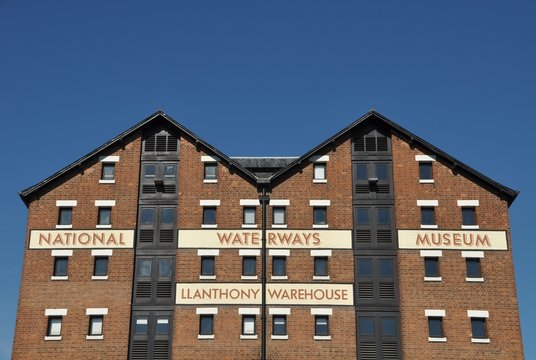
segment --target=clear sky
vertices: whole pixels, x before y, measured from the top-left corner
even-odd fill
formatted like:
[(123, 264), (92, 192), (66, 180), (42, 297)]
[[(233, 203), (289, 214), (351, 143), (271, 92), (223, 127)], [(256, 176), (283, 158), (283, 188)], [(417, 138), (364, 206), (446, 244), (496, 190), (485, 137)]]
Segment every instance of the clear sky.
[(0, 293), (0, 359), (9, 359), (18, 300), (27, 212), (17, 192), (45, 178), (160, 109), (230, 156), (300, 156), (372, 108), (490, 177), (522, 192), (510, 210), (520, 315), (527, 359), (536, 359), (536, 289), (534, 285), (536, 241), (533, 236), (536, 164), (533, 144), (536, 113), (536, 3), (532, 1), (453, 0), (439, 1), (190, 0), (146, 1), (0, 0), (0, 120), (2, 125), (3, 169), (0, 179), (0, 220), (1, 232), (0, 273), (4, 284)]

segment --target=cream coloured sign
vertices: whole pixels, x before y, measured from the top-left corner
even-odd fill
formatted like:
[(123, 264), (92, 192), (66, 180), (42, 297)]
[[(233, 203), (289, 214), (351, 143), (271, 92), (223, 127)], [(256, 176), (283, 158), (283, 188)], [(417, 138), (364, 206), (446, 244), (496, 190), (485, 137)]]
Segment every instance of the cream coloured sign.
[[(351, 237), (352, 239), (351, 230), (268, 230), (266, 236), (268, 248), (302, 248), (319, 249), (323, 248), (336, 249), (352, 249)], [(246, 229), (242, 230), (178, 230), (178, 248), (260, 248), (262, 244), (261, 241), (261, 230), (255, 230), (249, 231)]]
[[(353, 305), (353, 284), (282, 284), (268, 283), (266, 290), (266, 300), (268, 305), (342, 305), (349, 306)], [(256, 305), (261, 304), (261, 283), (255, 283), (177, 283), (176, 288), (176, 304), (181, 305), (206, 304), (247, 304)]]
[(507, 240), (505, 231), (490, 231), (448, 230), (398, 230), (398, 241), (400, 249), (442, 249), (465, 250), (507, 250)]
[(30, 237), (29, 249), (82, 249), (105, 248), (133, 248), (134, 240), (134, 230), (31, 230)]

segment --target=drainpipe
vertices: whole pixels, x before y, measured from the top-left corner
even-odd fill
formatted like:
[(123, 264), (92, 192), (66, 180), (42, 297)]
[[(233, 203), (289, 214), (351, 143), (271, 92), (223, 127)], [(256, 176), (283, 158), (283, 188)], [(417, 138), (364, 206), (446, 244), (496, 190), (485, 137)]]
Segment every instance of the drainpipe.
[(266, 312), (266, 285), (267, 281), (266, 274), (266, 242), (267, 244), (266, 236), (266, 232), (267, 205), (269, 204), (270, 198), (267, 194), (265, 185), (262, 188), (262, 195), (259, 196), (259, 199), (262, 206), (262, 233), (261, 238), (262, 248), (261, 252), (262, 260), (262, 270), (261, 279), (262, 285), (261, 316), (261, 322), (262, 326), (261, 331), (261, 360), (267, 360), (266, 347), (266, 339), (267, 335), (266, 328), (267, 323)]

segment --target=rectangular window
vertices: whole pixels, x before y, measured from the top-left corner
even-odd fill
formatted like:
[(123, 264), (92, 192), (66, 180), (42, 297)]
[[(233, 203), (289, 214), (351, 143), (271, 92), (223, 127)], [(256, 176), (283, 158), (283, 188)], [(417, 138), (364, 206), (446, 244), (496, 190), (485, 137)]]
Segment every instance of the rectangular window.
[(273, 315), (273, 330), (272, 334), (275, 335), (287, 335), (287, 330), (286, 323), (287, 319), (286, 315)]
[(314, 276), (328, 276), (328, 257), (320, 256), (315, 256), (314, 259)]
[(443, 332), (442, 322), (443, 318), (441, 317), (428, 317), (429, 337), (434, 338), (442, 338), (444, 337)]
[(316, 225), (327, 225), (327, 207), (320, 207), (316, 206), (314, 207), (313, 208), (313, 224)]
[(199, 335), (213, 335), (214, 333), (213, 324), (214, 320), (214, 316), (212, 315), (200, 315), (200, 324)]
[(313, 180), (326, 180), (326, 164), (324, 163), (317, 163), (313, 164)]
[(107, 276), (108, 274), (108, 265), (109, 257), (107, 256), (95, 256), (94, 259), (94, 270), (93, 275), (96, 276)]
[(242, 265), (242, 275), (245, 276), (256, 276), (256, 257), (254, 256), (243, 256)]
[(433, 180), (432, 169), (432, 162), (419, 162), (419, 179), (422, 180)]
[(466, 258), (466, 262), (467, 278), (482, 278), (481, 267), (480, 262), (480, 258)]
[(53, 276), (68, 276), (68, 257), (59, 256), (55, 256), (54, 259), (54, 269)]
[(91, 315), (89, 319), (89, 328), (88, 335), (93, 336), (99, 336), (103, 334), (103, 316), (101, 315)]
[(214, 276), (215, 274), (215, 257), (213, 256), (202, 256), (201, 259), (201, 275), (204, 276)]
[(436, 225), (435, 214), (435, 208), (433, 207), (421, 207), (421, 225)]
[(204, 180), (216, 180), (217, 178), (217, 163), (210, 163), (206, 162), (208, 163), (204, 163)]
[(49, 316), (48, 319), (47, 331), (46, 336), (55, 337), (61, 337), (62, 317), (60, 316)]
[(440, 277), (439, 270), (439, 258), (437, 257), (426, 257), (424, 258), (425, 266), (425, 277)]
[(256, 223), (256, 207), (244, 207), (243, 212), (243, 224), (248, 225), (255, 225)]
[(272, 260), (272, 267), (273, 265), (272, 274), (274, 276), (286, 276), (286, 257), (284, 256), (274, 256)]
[(326, 315), (316, 315), (315, 318), (315, 336), (328, 336), (329, 334), (328, 321), (328, 316)]
[(134, 333), (138, 335), (146, 335), (148, 332), (148, 317), (142, 316), (144, 317), (137, 317), (135, 322)]
[(111, 211), (112, 211), (111, 207), (99, 207), (98, 210), (98, 225), (111, 225)]
[(206, 225), (216, 225), (216, 207), (209, 207), (205, 206), (207, 207), (203, 207), (203, 224)]
[(484, 318), (471, 318), (471, 320), (472, 338), (477, 339), (486, 339), (488, 338), (486, 326), (486, 319)]
[(72, 207), (60, 207), (59, 210), (59, 214), (58, 225), (72, 225)]
[(158, 335), (162, 335), (169, 334), (170, 329), (169, 318), (167, 317), (158, 317), (157, 316), (155, 333)]
[(176, 176), (176, 165), (174, 164), (166, 164), (165, 166), (164, 164), (163, 174), (164, 180), (175, 180)]
[(273, 207), (273, 224), (279, 225), (283, 225), (286, 224), (286, 208), (284, 207)]
[(465, 225), (475, 225), (477, 224), (476, 219), (476, 208), (474, 207), (462, 207), (462, 224)]
[(243, 315), (242, 320), (242, 335), (255, 335), (255, 326), (256, 316), (254, 315)]
[(110, 181), (114, 180), (115, 178), (115, 163), (103, 163), (102, 166), (101, 180)]

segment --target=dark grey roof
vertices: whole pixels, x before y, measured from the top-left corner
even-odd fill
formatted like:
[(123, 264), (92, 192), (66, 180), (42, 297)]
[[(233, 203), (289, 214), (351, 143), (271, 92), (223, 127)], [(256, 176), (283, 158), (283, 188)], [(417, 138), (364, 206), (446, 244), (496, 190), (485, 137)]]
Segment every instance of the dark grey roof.
[(278, 169), (278, 170), (286, 167), (299, 157), (230, 157), (239, 164), (248, 169)]

